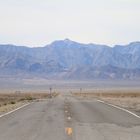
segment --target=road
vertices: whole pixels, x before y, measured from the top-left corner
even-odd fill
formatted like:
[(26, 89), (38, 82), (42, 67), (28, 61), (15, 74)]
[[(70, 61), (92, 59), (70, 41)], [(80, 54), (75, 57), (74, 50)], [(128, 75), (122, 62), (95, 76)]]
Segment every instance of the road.
[(0, 140), (140, 140), (140, 119), (128, 113), (118, 109), (102, 103), (95, 100), (80, 99), (70, 96), (61, 95), (57, 97), (49, 100), (45, 100), (33, 103), (23, 108), (1, 118), (0, 119)]

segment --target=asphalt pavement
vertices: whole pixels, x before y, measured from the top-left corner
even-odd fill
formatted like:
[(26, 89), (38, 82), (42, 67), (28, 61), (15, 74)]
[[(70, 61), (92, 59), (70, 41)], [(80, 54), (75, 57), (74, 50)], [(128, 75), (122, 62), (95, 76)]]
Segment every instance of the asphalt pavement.
[(77, 98), (71, 95), (67, 96), (65, 95), (61, 95), (55, 98), (44, 100), (32, 103), (12, 113), (7, 115), (0, 118), (0, 140), (140, 140), (140, 119), (124, 111), (105, 104), (98, 101), (94, 99), (90, 100), (86, 99)]

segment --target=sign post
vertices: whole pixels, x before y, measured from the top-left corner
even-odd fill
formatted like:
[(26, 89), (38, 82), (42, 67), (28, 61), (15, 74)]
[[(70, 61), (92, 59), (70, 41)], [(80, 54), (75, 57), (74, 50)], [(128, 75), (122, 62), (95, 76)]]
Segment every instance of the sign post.
[(50, 98), (52, 98), (52, 87), (50, 87)]

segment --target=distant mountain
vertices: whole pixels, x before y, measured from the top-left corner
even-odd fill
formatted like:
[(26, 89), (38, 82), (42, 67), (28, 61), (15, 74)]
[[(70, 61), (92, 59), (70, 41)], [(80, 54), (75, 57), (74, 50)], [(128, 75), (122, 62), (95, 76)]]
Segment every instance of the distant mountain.
[(140, 42), (133, 42), (125, 46), (117, 45), (112, 48), (108, 46), (104, 45), (90, 44), (83, 44), (72, 41), (68, 39), (56, 41), (50, 44), (43, 47), (31, 48), (23, 46), (7, 45), (0, 45), (0, 77), (18, 77), (22, 78), (27, 77), (40, 77), (58, 79), (140, 79)]

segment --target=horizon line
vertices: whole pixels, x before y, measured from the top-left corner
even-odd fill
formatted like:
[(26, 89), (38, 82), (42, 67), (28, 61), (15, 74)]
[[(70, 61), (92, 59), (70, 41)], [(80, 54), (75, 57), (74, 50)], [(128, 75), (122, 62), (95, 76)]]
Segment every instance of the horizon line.
[(35, 48), (40, 48), (48, 46), (56, 42), (63, 41), (68, 41), (77, 43), (85, 45), (90, 45), (90, 44), (94, 45), (98, 45), (110, 47), (112, 48), (116, 46), (124, 46), (134, 43), (140, 43), (140, 41), (131, 41), (127, 43), (122, 44), (118, 44), (110, 45), (102, 43), (95, 43), (91, 42), (87, 43), (84, 43), (77, 41), (66, 38), (65, 39), (61, 39), (52, 41), (49, 43), (43, 46), (44, 45), (40, 46), (36, 46), (22, 45), (17, 45), (13, 43), (0, 43), (0, 45), (8, 45), (20, 47)]

